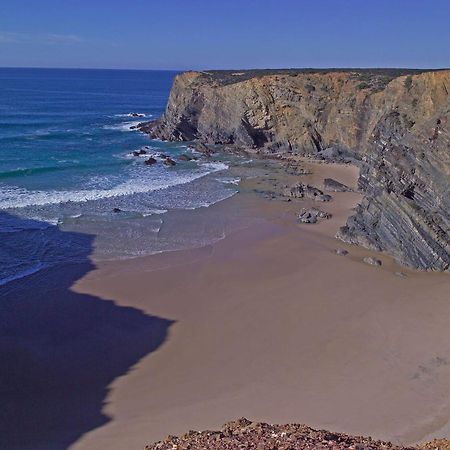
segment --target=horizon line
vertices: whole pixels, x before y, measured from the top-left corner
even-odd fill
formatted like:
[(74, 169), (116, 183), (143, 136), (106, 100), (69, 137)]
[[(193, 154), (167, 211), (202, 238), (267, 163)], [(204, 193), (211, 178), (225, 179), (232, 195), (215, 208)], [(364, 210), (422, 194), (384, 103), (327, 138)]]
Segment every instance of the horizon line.
[(391, 69), (404, 70), (431, 71), (450, 70), (450, 67), (410, 67), (388, 66), (380, 66), (344, 67), (335, 66), (319, 67), (289, 67), (241, 68), (229, 68), (223, 69), (207, 68), (174, 69), (160, 68), (156, 69), (134, 68), (119, 68), (97, 67), (55, 67), (47, 66), (43, 67), (37, 66), (0, 66), (0, 69), (51, 70), (98, 70), (121, 71), (147, 71), (183, 72), (187, 72), (191, 71), (196, 72), (221, 71), (236, 71), (283, 70), (372, 70), (387, 70)]

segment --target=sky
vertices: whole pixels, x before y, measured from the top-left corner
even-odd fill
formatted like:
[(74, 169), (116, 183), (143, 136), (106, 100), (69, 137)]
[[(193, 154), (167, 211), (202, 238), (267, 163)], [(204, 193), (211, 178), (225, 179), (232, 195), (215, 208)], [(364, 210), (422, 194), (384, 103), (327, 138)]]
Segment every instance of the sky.
[(127, 0), (0, 0), (0, 67), (49, 67), (194, 70), (211, 69), (317, 67), (394, 67), (437, 68), (450, 67), (450, 0)]

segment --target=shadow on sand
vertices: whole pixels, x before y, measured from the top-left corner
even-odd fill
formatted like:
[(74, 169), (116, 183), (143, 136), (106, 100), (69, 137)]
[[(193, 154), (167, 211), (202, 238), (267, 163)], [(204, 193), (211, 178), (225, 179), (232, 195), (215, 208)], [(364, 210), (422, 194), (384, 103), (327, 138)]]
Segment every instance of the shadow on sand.
[[(14, 257), (10, 252), (19, 251), (22, 257), (30, 251), (30, 259), (49, 258), (52, 251), (76, 252), (77, 263), (59, 265), (11, 282), (0, 287), (0, 449), (62, 450), (67, 448), (84, 434), (106, 423), (111, 419), (101, 412), (109, 386), (114, 379), (125, 374), (143, 357), (157, 349), (166, 339), (172, 321), (147, 315), (137, 309), (119, 306), (112, 301), (71, 291), (73, 283), (95, 267), (89, 260), (94, 236), (63, 232), (56, 227), (48, 227), (43, 232), (41, 222), (27, 221), (28, 232), (7, 233), (0, 229), (0, 262)], [(14, 220), (14, 216), (0, 214), (1, 219)], [(39, 245), (39, 253), (36, 257), (36, 245)]]

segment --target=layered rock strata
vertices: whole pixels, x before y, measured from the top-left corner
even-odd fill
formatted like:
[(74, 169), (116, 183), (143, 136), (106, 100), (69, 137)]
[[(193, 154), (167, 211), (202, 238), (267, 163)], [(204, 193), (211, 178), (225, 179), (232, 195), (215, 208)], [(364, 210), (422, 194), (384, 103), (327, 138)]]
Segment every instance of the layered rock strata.
[(307, 71), (280, 71), (204, 72), (187, 72), (176, 77), (165, 112), (159, 120), (141, 125), (141, 129), (154, 137), (168, 140), (199, 141), (206, 144), (224, 144), (227, 148), (239, 147), (265, 154), (295, 154), (336, 161), (351, 161), (361, 166), (359, 187), (365, 196), (355, 213), (337, 235), (341, 240), (370, 248), (387, 251), (405, 265), (426, 270), (448, 270), (450, 265), (450, 71), (353, 70)]

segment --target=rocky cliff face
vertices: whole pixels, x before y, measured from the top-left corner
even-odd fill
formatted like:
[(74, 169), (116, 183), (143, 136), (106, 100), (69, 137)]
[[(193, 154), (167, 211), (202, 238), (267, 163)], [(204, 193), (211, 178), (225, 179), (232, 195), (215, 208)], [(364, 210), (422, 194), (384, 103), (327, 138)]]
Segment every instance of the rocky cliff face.
[(338, 234), (341, 239), (371, 248), (387, 251), (404, 264), (421, 269), (448, 270), (450, 265), (450, 165), (450, 71), (400, 73), (391, 71), (281, 71), (273, 73), (186, 72), (175, 79), (166, 110), (162, 118), (143, 127), (151, 136), (169, 140), (199, 140), (205, 143), (224, 144), (254, 149), (266, 153), (298, 153), (315, 157), (335, 159), (351, 158), (361, 166), (360, 187), (365, 194), (364, 200)]

